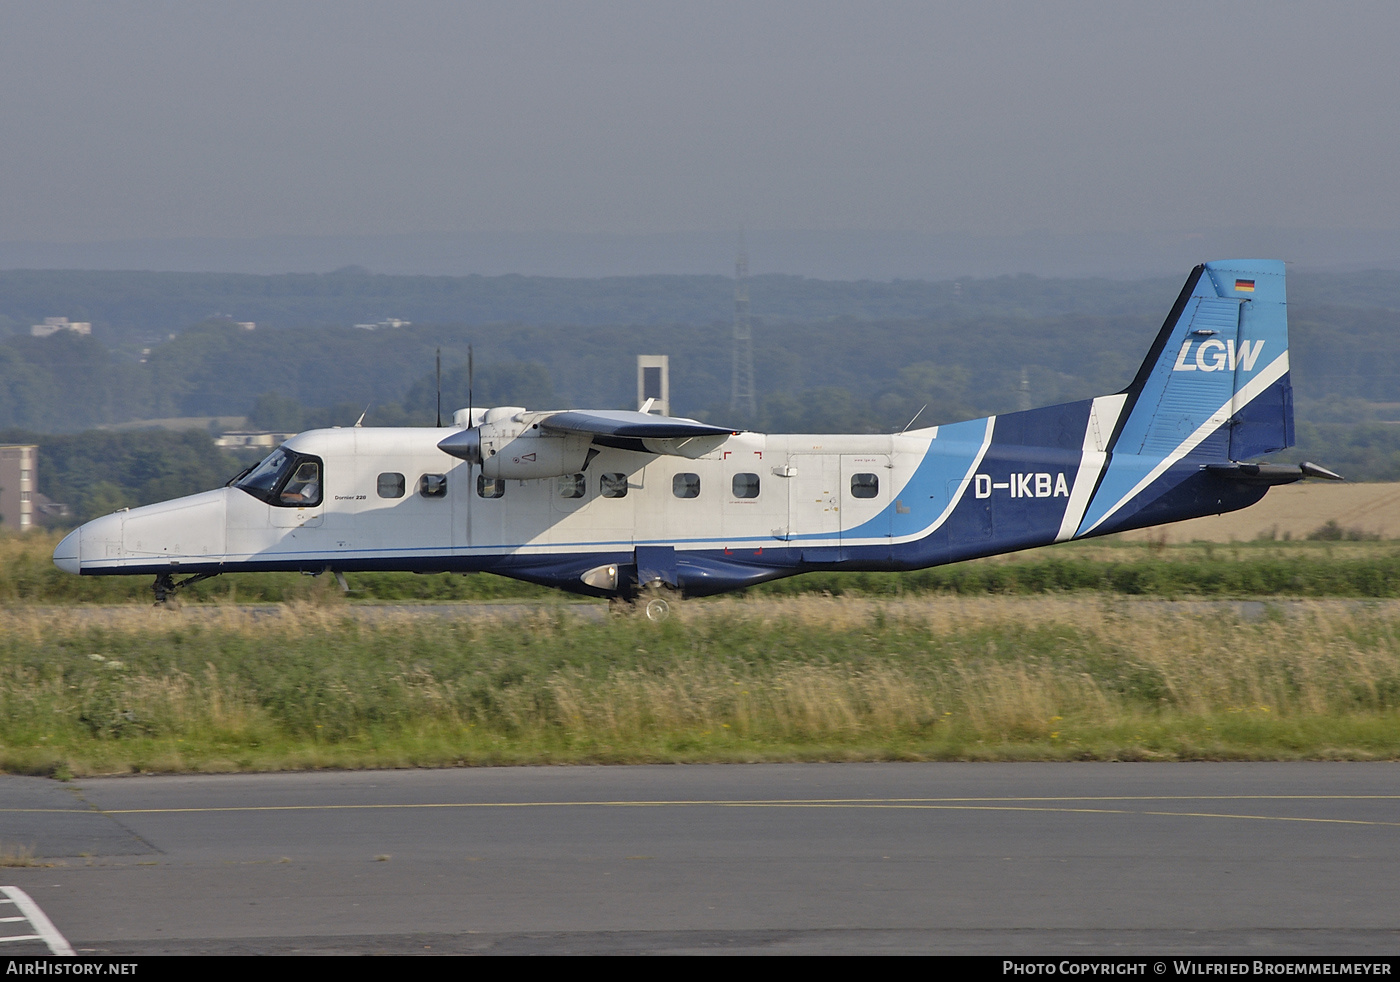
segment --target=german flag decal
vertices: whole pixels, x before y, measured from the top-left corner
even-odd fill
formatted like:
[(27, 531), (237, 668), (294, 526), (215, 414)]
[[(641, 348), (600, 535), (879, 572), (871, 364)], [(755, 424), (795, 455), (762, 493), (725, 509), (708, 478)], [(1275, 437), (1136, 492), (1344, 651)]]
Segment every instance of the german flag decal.
[(1252, 279), (1235, 279), (1234, 290), (1242, 292), (1254, 292), (1255, 288), (1255, 281)]

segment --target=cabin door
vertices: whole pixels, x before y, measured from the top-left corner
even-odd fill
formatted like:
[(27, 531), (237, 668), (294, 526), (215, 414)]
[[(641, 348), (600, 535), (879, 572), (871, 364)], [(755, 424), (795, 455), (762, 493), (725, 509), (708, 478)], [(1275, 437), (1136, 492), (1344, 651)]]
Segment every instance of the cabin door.
[(834, 454), (803, 454), (788, 456), (786, 481), (788, 488), (789, 518), (788, 539), (795, 540), (829, 539), (832, 546), (838, 544), (841, 536), (841, 458)]

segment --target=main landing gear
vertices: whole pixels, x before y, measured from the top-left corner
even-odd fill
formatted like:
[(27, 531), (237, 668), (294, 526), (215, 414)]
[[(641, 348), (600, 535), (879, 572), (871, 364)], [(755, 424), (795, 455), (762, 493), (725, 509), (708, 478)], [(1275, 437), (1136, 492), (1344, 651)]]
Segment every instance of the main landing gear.
[(651, 584), (638, 591), (634, 597), (614, 596), (609, 602), (609, 612), (618, 615), (641, 615), (653, 623), (661, 623), (668, 619), (674, 607), (678, 606), (681, 600), (681, 592), (673, 587), (660, 584)]
[(661, 594), (644, 595), (638, 599), (638, 605), (648, 620), (654, 623), (659, 623), (668, 619), (671, 613), (672, 601), (677, 600), (679, 595), (674, 591), (667, 591), (674, 596), (669, 597)]

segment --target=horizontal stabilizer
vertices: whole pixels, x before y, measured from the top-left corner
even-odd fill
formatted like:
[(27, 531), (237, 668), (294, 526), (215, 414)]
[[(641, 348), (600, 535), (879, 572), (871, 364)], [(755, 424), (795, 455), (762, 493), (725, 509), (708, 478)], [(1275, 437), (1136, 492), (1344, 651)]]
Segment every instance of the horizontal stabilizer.
[(1209, 473), (1227, 479), (1247, 484), (1280, 485), (1293, 483), (1306, 478), (1315, 478), (1327, 480), (1344, 480), (1339, 474), (1309, 462), (1296, 465), (1253, 463), (1208, 464), (1204, 467)]
[(1304, 461), (1299, 465), (1305, 477), (1310, 477), (1323, 479), (1340, 481), (1345, 480), (1342, 476), (1325, 468), (1310, 462)]

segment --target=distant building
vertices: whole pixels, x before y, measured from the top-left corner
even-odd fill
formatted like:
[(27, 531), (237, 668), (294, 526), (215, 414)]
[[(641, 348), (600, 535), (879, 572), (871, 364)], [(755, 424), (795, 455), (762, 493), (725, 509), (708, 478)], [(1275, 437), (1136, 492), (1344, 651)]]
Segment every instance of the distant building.
[(66, 503), (56, 502), (39, 492), (35, 492), (33, 497), (34, 507), (34, 513), (39, 524), (64, 524), (73, 517), (72, 508)]
[(215, 441), (215, 445), (221, 448), (229, 449), (246, 448), (272, 448), (278, 446), (296, 434), (262, 431), (232, 431), (221, 434)]
[(352, 325), (357, 329), (369, 331), (373, 331), (381, 329), (395, 329), (410, 326), (412, 322), (397, 318), (391, 317), (375, 323), (361, 323)]
[(37, 337), (43, 337), (52, 335), (62, 331), (70, 331), (82, 335), (91, 335), (91, 322), (71, 322), (65, 317), (47, 317), (42, 324), (31, 325), (31, 335)]
[(237, 321), (234, 316), (223, 313), (212, 313), (206, 320), (210, 322), (224, 322), (231, 325), (250, 332), (256, 330), (256, 322), (250, 321)]
[(655, 414), (670, 416), (669, 395), (669, 358), (665, 355), (637, 355), (638, 405), (648, 407), (645, 411)]
[(23, 532), (28, 531), (34, 524), (35, 499), (37, 486), (37, 445), (8, 445), (0, 447), (0, 527)]

